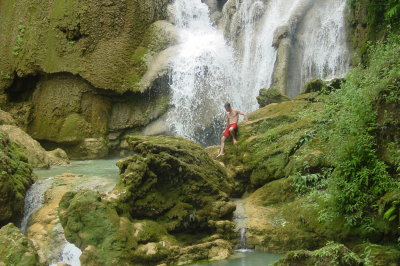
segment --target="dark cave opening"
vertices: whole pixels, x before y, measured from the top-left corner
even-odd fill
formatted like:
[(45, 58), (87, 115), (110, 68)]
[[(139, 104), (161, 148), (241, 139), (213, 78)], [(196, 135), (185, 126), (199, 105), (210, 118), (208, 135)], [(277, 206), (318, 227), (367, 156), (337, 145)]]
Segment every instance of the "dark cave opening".
[(5, 90), (6, 93), (8, 98), (8, 102), (18, 103), (19, 102), (29, 101), (33, 93), (40, 78), (40, 76), (36, 76), (32, 75), (31, 76), (21, 77), (16, 77), (10, 87)]

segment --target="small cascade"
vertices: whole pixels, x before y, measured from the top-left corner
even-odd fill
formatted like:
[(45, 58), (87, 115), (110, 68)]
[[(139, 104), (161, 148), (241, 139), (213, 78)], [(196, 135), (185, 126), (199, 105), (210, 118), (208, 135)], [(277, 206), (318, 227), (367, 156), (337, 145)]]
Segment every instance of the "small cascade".
[(247, 249), (246, 236), (246, 230), (247, 232), (246, 228), (241, 228), (239, 229), (240, 241), (240, 249), (238, 250), (245, 250)]
[(28, 222), (31, 215), (38, 209), (42, 206), (44, 199), (44, 195), (48, 188), (49, 189), (51, 185), (51, 180), (49, 179), (45, 179), (47, 180), (40, 180), (34, 183), (29, 189), (26, 194), (25, 199), (24, 215), (20, 226), (21, 233), (25, 233), (27, 228)]
[(73, 266), (79, 266), (81, 265), (80, 260), (79, 258), (82, 253), (82, 251), (73, 244), (66, 241), (66, 243), (64, 246), (63, 250), (62, 250), (60, 258), (58, 262), (50, 265), (51, 266), (56, 266), (61, 263), (64, 263)]
[(234, 201), (236, 205), (236, 209), (234, 213), (234, 217), (233, 219), (236, 225), (236, 230), (238, 231), (239, 239), (239, 249), (236, 250), (236, 252), (243, 253), (248, 252), (252, 252), (253, 250), (248, 248), (247, 244), (246, 233), (247, 230), (246, 225), (246, 218), (244, 206), (243, 201), (240, 199), (235, 199), (232, 201)]

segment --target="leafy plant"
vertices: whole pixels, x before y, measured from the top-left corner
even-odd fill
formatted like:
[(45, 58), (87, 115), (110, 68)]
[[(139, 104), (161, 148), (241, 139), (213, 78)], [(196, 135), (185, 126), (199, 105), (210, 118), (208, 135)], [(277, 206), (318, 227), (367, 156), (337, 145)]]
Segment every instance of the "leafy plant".
[[(386, 43), (382, 43), (370, 48), (371, 63), (368, 68), (356, 67), (349, 74), (341, 89), (333, 93), (333, 99), (331, 103), (331, 108), (335, 112), (327, 111), (332, 120), (327, 133), (331, 147), (330, 159), (334, 163), (335, 169), (332, 174), (333, 181), (331, 189), (338, 211), (345, 216), (348, 225), (352, 226), (361, 225), (370, 214), (376, 212), (376, 202), (382, 195), (396, 187), (396, 182), (390, 176), (387, 170), (387, 165), (379, 159), (377, 152), (377, 111), (383, 91), (396, 90), (400, 75), (399, 71), (400, 67), (400, 36), (391, 36)], [(390, 97), (395, 98), (397, 94), (389, 92)]]

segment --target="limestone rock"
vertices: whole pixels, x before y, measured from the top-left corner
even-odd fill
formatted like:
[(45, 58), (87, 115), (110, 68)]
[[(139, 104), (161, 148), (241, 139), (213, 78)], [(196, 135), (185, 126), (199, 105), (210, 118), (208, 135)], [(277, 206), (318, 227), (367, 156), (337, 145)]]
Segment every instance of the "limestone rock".
[(127, 149), (137, 154), (118, 161), (121, 174), (121, 179), (114, 190), (107, 195), (89, 191), (69, 192), (64, 195), (59, 206), (59, 217), (68, 240), (78, 246), (83, 252), (80, 258), (83, 265), (94, 265), (116, 263), (120, 265), (156, 265), (161, 263), (174, 264), (203, 259), (224, 259), (232, 252), (232, 245), (229, 241), (233, 233), (233, 224), (229, 221), (235, 208), (234, 204), (230, 203), (228, 196), (231, 186), (224, 170), (210, 158), (206, 152), (197, 144), (181, 137), (159, 137), (128, 137), (126, 141)]
[(51, 165), (62, 165), (70, 162), (68, 156), (65, 151), (59, 148), (56, 149), (51, 151), (46, 152), (49, 158), (50, 164)]
[[(112, 2), (86, 1), (77, 1), (67, 4), (53, 0), (49, 3), (35, 3), (23, 0), (19, 0), (13, 4), (2, 3), (0, 9), (0, 25), (7, 25), (7, 31), (0, 32), (0, 41), (3, 45), (0, 54), (1, 59), (0, 70), (3, 74), (0, 80), (7, 79), (15, 72), (20, 77), (38, 73), (58, 73), (65, 72), (76, 74), (91, 83), (94, 87), (116, 91), (120, 93), (139, 90), (139, 85), (140, 78), (146, 70), (146, 66), (138, 65), (138, 61), (145, 60), (147, 53), (153, 48), (146, 46), (144, 40), (148, 30), (152, 23), (166, 18), (166, 9), (171, 0), (141, 0)], [(15, 21), (16, 16), (24, 19)]]
[(51, 165), (64, 164), (69, 163), (69, 160), (65, 153), (60, 148), (56, 151), (50, 152), (45, 151), (43, 147), (35, 140), (30, 137), (30, 136), (17, 126), (5, 125), (0, 126), (0, 131), (7, 135), (10, 140), (18, 144), (21, 149), (23, 150), (24, 154), (28, 159), (29, 163), (34, 167), (40, 167), (38, 168), (48, 167)]
[(8, 224), (0, 229), (0, 265), (6, 265), (29, 266), (35, 266), (46, 265), (39, 261), (39, 257), (33, 245), (30, 240), (25, 237), (19, 230), (19, 229), (12, 224)]
[(69, 153), (71, 158), (74, 159), (81, 159), (85, 160), (88, 159), (103, 158), (107, 156), (108, 154), (108, 145), (107, 141), (103, 138), (86, 138), (77, 145), (72, 148), (69, 149)]
[(0, 125), (16, 125), (16, 122), (10, 114), (0, 109)]
[(130, 150), (138, 154), (117, 162), (121, 172), (121, 181), (117, 188), (122, 191), (120, 197), (121, 207), (129, 211), (132, 216), (150, 219), (166, 220), (166, 226), (170, 231), (197, 230), (207, 228), (208, 219), (217, 220), (231, 217), (234, 208), (233, 204), (228, 202), (228, 194), (230, 190), (230, 185), (224, 171), (219, 165), (215, 164), (205, 151), (203, 151), (199, 145), (185, 139), (177, 137), (131, 137), (127, 139)]
[(23, 213), (24, 207), (24, 200), (26, 192), (34, 181), (34, 178), (31, 167), (28, 163), (27, 158), (23, 155), (23, 151), (18, 148), (15, 144), (11, 142), (7, 136), (0, 132), (0, 192), (0, 225), (10, 221), (17, 221)]
[(278, 103), (290, 100), (290, 98), (289, 98), (280, 92), (281, 91), (275, 88), (270, 88), (268, 89), (261, 89), (259, 95), (258, 97), (257, 95), (257, 101), (260, 107), (261, 108), (267, 105), (274, 103)]

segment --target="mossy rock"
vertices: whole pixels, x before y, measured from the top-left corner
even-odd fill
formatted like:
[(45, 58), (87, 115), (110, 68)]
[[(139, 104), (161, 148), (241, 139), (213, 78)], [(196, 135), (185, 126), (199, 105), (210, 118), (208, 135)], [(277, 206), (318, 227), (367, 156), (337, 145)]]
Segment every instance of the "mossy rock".
[(329, 167), (331, 163), (326, 155), (326, 140), (321, 139), (321, 134), (318, 132), (319, 122), (325, 107), (323, 102), (317, 101), (309, 101), (305, 99), (296, 99), (266, 106), (254, 112), (249, 115), (250, 122), (240, 126), (238, 139), (240, 144), (232, 145), (227, 141), (225, 156), (220, 160), (225, 164), (229, 171), (242, 189), (253, 190), (258, 188), (272, 181), (294, 175), (298, 173), (312, 173), (320, 171), (323, 167)]
[(329, 243), (324, 247), (314, 251), (302, 250), (294, 251), (290, 252), (274, 264), (276, 266), (286, 266), (291, 265), (296, 266), (305, 265), (326, 266), (324, 265), (356, 266), (360, 266), (364, 265), (363, 260), (345, 246), (343, 244), (335, 243)]
[(231, 217), (235, 206), (230, 202), (228, 196), (231, 190), (231, 185), (224, 169), (213, 161), (209, 156), (198, 144), (180, 137), (161, 137), (128, 137), (127, 140), (130, 150), (138, 154), (117, 162), (121, 172), (121, 182), (116, 186), (118, 190), (123, 191), (120, 200), (119, 208), (128, 213), (133, 217), (143, 219), (154, 219), (165, 224), (169, 231), (202, 230), (208, 228), (208, 220), (219, 220)]
[(8, 224), (0, 229), (0, 265), (30, 266), (43, 266), (46, 264), (39, 261), (39, 257), (36, 251), (32, 242), (22, 234), (18, 228), (12, 224)]
[(267, 206), (273, 204), (278, 204), (292, 202), (297, 196), (297, 195), (292, 186), (292, 178), (283, 178), (278, 180), (270, 182), (265, 185), (254, 192), (252, 196), (260, 199), (263, 203), (263, 204)]
[[(59, 205), (59, 216), (67, 239), (79, 247), (83, 252), (80, 258), (82, 265), (107, 265), (111, 264), (126, 265), (156, 265), (162, 263), (174, 264), (186, 258), (210, 259), (217, 257), (220, 250), (226, 259), (233, 248), (228, 241), (219, 239), (233, 234), (232, 223), (226, 220), (231, 219), (235, 206), (228, 198), (231, 187), (229, 180), (223, 168), (213, 161), (205, 151), (197, 144), (184, 138), (183, 137), (127, 137), (129, 149), (136, 154), (118, 162), (121, 174), (121, 180), (114, 190), (105, 196), (93, 191), (68, 192), (64, 195)], [(190, 239), (182, 240), (180, 234), (190, 235)]]
[(268, 89), (261, 89), (259, 93), (259, 96), (257, 96), (257, 101), (260, 107), (261, 108), (267, 105), (274, 103), (278, 103), (290, 100), (290, 98), (285, 95), (277, 88), (270, 88)]
[(361, 244), (353, 247), (353, 251), (366, 261), (369, 265), (382, 266), (394, 266), (399, 265), (400, 259), (400, 250), (394, 247), (391, 247), (374, 244), (368, 243), (364, 243), (366, 244)]
[(307, 81), (302, 90), (301, 93), (302, 94), (310, 93), (315, 92), (321, 92), (326, 85), (325, 82), (319, 79), (313, 79), (308, 81)]
[(137, 246), (137, 242), (134, 237), (134, 233), (132, 224), (129, 220), (119, 217), (115, 209), (106, 203), (97, 192), (89, 191), (84, 191), (80, 192), (67, 192), (63, 197), (59, 206), (59, 213), (60, 221), (64, 229), (65, 235), (68, 240), (78, 246), (81, 250), (85, 250), (83, 256), (91, 259), (87, 262), (91, 265), (98, 262), (102, 265), (108, 265), (116, 261), (124, 265), (129, 263), (132, 252)]
[(7, 137), (0, 132), (0, 203), (0, 225), (4, 224), (11, 221), (16, 221), (20, 218), (22, 218), (24, 207), (24, 200), (26, 192), (35, 180), (33, 175), (31, 166), (28, 162), (28, 160), (23, 154), (22, 150), (18, 148), (16, 144), (9, 141)]
[[(143, 76), (143, 69), (135, 67), (131, 62), (130, 57), (140, 46), (150, 51), (164, 48), (172, 35), (166, 34), (160, 35), (156, 41), (151, 37), (158, 32), (152, 24), (157, 21), (165, 19), (167, 14), (167, 6), (171, 0), (127, 1), (118, 2), (111, 4), (104, 4), (98, 1), (70, 1), (67, 5), (64, 1), (54, 0), (46, 4), (39, 1), (32, 1), (18, 0), (10, 2), (2, 2), (0, 6), (0, 25), (7, 25), (7, 31), (0, 32), (0, 39), (4, 40), (0, 54), (1, 59), (0, 66), (0, 84), (8, 85), (5, 81), (15, 72), (21, 77), (38, 73), (58, 73), (65, 72), (79, 75), (97, 88), (112, 90), (121, 93), (140, 90), (138, 84), (130, 82), (133, 74), (139, 77)], [(22, 18), (16, 22), (15, 17)]]

